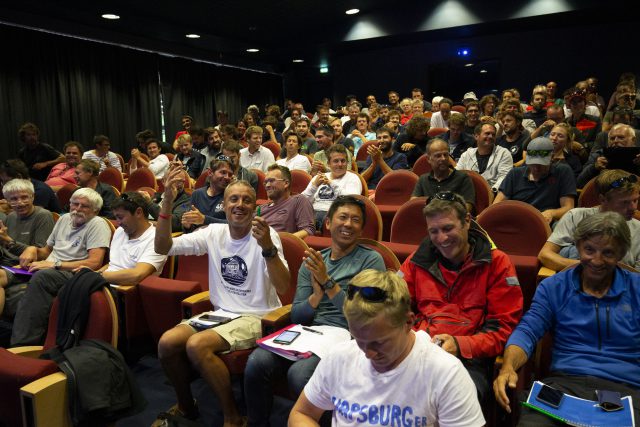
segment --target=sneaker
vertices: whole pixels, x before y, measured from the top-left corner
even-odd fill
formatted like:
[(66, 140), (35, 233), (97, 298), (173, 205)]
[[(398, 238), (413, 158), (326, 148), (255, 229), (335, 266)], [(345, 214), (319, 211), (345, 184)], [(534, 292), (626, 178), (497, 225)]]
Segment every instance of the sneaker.
[(199, 419), (199, 413), (196, 404), (195, 415), (188, 417), (179, 409), (177, 404), (170, 408), (165, 412), (161, 412), (158, 416), (156, 420), (152, 423), (151, 427), (197, 427), (201, 425), (194, 420)]

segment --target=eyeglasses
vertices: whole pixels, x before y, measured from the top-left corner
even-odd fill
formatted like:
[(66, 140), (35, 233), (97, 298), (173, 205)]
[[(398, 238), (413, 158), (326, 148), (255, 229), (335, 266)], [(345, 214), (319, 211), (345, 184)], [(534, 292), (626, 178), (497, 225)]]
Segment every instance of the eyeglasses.
[(120, 197), (123, 201), (134, 204), (137, 207), (141, 207), (141, 204), (137, 202), (133, 196), (132, 198), (132, 195), (126, 193), (122, 193)]
[(215, 160), (224, 161), (228, 161), (228, 163), (231, 159), (227, 156), (223, 154), (220, 154), (215, 157)]
[(552, 152), (552, 150), (529, 150), (531, 151), (527, 151), (527, 156), (538, 157), (545, 157), (549, 156)]
[(350, 284), (349, 283), (347, 290), (347, 295), (349, 300), (352, 300), (354, 298), (355, 294), (359, 293), (364, 300), (369, 302), (380, 303), (386, 301), (387, 297), (387, 292), (381, 288), (373, 287), (360, 287)]
[(634, 99), (636, 97), (632, 95), (621, 95), (623, 96), (619, 96), (618, 99), (626, 101), (630, 101)]
[(629, 175), (629, 176), (619, 178), (619, 179), (615, 180), (610, 184), (610, 188), (613, 189), (618, 189), (623, 187), (626, 183), (633, 184), (637, 183), (639, 178), (635, 175)]
[(432, 200), (436, 199), (451, 202), (458, 203), (463, 206), (466, 211), (466, 203), (464, 199), (456, 193), (449, 191), (442, 191), (444, 192), (439, 192), (435, 194), (432, 198), (427, 200), (427, 206)]
[(286, 181), (285, 179), (281, 179), (269, 178), (264, 180), (263, 185), (265, 186), (273, 184), (277, 181)]

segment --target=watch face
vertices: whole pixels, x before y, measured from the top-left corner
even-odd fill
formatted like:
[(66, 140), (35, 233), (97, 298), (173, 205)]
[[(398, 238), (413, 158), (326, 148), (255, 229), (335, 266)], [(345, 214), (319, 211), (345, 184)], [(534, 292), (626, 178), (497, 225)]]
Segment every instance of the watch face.
[(323, 286), (324, 289), (327, 290), (332, 289), (336, 284), (336, 282), (331, 279), (329, 279)]

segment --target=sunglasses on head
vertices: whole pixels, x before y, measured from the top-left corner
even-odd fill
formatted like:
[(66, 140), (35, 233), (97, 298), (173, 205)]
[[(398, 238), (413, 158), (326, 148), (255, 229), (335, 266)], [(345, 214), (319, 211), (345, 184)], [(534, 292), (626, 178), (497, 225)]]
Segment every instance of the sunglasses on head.
[(141, 207), (139, 203), (135, 200), (130, 195), (126, 193), (122, 193), (120, 196), (121, 199), (126, 202), (131, 203), (138, 207)]
[(360, 287), (350, 284), (349, 283), (347, 290), (347, 295), (349, 300), (352, 300), (354, 298), (355, 294), (359, 293), (364, 300), (370, 302), (378, 303), (383, 302), (387, 299), (387, 295), (386, 291), (380, 288), (374, 287)]
[(531, 151), (527, 151), (527, 156), (538, 157), (546, 157), (551, 154), (552, 151), (550, 150), (529, 150)]
[(639, 178), (635, 175), (628, 175), (630, 176), (623, 177), (613, 181), (610, 185), (611, 190), (612, 189), (618, 189), (623, 187), (626, 183), (633, 184), (637, 183)]
[(466, 210), (466, 203), (462, 197), (455, 193), (450, 191), (443, 191), (435, 194), (432, 198), (427, 200), (427, 205), (434, 199), (457, 203), (461, 204)]
[(227, 156), (223, 154), (220, 154), (215, 157), (215, 160), (222, 161), (230, 161), (230, 158)]

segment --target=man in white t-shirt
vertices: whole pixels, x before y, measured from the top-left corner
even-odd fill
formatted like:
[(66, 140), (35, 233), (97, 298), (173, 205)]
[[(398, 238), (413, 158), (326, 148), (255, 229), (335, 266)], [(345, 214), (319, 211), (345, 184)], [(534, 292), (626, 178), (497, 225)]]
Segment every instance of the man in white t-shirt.
[(245, 168), (250, 169), (258, 169), (265, 173), (270, 165), (275, 163), (275, 159), (273, 154), (270, 149), (262, 146), (263, 134), (262, 128), (258, 126), (250, 126), (245, 133), (246, 140), (249, 146), (240, 150), (240, 165)]
[[(233, 398), (228, 370), (216, 353), (254, 347), (256, 339), (261, 336), (261, 316), (282, 305), (277, 295), (288, 291), (290, 276), (278, 234), (260, 217), (255, 217), (256, 193), (247, 181), (237, 181), (226, 187), (223, 203), (228, 224), (211, 224), (192, 233), (175, 238), (171, 238), (171, 215), (176, 183), (181, 179), (181, 170), (172, 163), (158, 220), (155, 241), (155, 252), (171, 255), (209, 255), (209, 291), (214, 308), (242, 315), (231, 321), (213, 328), (197, 331), (188, 322), (184, 322), (163, 334), (158, 345), (158, 355), (165, 372), (175, 388), (178, 403), (167, 412), (173, 415), (178, 415), (188, 419), (198, 419), (198, 410), (193, 400), (190, 388), (190, 373), (193, 367), (201, 375), (218, 398), (223, 412), (225, 426), (242, 426), (243, 422)], [(161, 414), (153, 425), (158, 426), (164, 425), (166, 417)]]
[(410, 295), (406, 284), (396, 273), (365, 270), (353, 278), (349, 285), (343, 311), (355, 340), (337, 346), (327, 358), (322, 359), (289, 415), (289, 425), (319, 426), (318, 421), (325, 410), (333, 410), (332, 426), (374, 425), (451, 426), (483, 426), (485, 422), (472, 380), (460, 361), (432, 342), (424, 331), (413, 332), (412, 328), (415, 316), (411, 311)]

